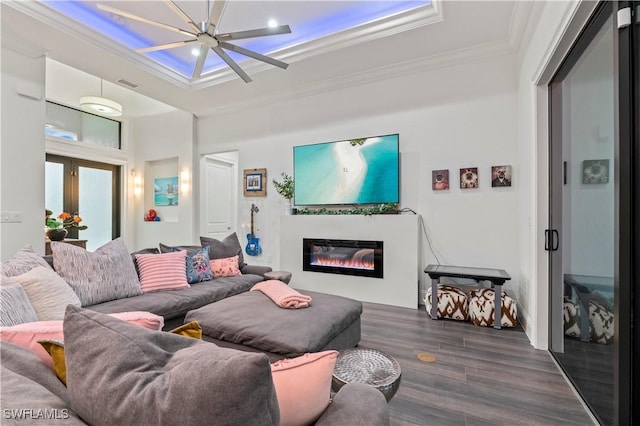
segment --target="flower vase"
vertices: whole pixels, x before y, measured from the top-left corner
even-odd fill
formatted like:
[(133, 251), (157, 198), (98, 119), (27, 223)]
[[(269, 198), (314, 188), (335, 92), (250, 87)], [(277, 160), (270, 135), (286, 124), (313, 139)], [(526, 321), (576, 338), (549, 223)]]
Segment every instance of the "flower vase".
[(46, 233), (47, 237), (52, 241), (63, 241), (67, 234), (68, 233), (66, 229), (62, 228), (58, 228), (54, 229), (49, 229)]

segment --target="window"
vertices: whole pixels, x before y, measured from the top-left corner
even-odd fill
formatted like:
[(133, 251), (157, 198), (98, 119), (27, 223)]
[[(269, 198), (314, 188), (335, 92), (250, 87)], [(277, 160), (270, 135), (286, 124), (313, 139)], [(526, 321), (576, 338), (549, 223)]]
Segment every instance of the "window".
[(120, 210), (119, 206), (120, 194), (120, 166), (47, 154), (46, 158), (45, 179), (45, 207), (53, 212), (55, 217), (63, 211), (71, 213), (77, 213), (83, 220), (82, 224), (87, 225), (88, 229), (81, 231), (71, 231), (67, 237), (87, 240), (87, 249), (92, 251), (109, 241), (120, 236)]

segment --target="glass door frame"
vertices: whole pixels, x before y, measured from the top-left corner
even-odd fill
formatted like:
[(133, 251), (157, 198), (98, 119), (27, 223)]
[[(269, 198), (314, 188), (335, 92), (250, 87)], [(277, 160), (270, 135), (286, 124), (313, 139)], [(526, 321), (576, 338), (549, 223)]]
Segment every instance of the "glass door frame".
[[(64, 210), (70, 212), (78, 212), (79, 206), (78, 168), (82, 167), (107, 170), (112, 172), (112, 210), (111, 215), (112, 221), (111, 225), (112, 233), (111, 238), (114, 239), (120, 236), (121, 219), (120, 215), (121, 209), (121, 174), (120, 170), (121, 166), (105, 163), (51, 154), (46, 154), (46, 161), (63, 164), (64, 168), (64, 177), (63, 202)], [(77, 231), (70, 231), (69, 238), (78, 238)]]
[[(640, 357), (640, 146), (640, 60), (638, 50), (640, 40), (638, 24), (640, 16), (640, 1), (608, 2), (602, 1), (598, 6), (574, 45), (568, 53), (549, 84), (549, 228), (547, 232), (547, 245), (549, 249), (549, 307), (551, 319), (549, 323), (549, 349), (563, 350), (562, 337), (554, 327), (554, 316), (562, 315), (562, 276), (562, 250), (556, 250), (562, 244), (554, 236), (562, 235), (562, 188), (565, 170), (562, 155), (562, 143), (553, 143), (561, 139), (562, 131), (557, 125), (562, 119), (557, 106), (562, 99), (560, 84), (599, 31), (606, 19), (613, 15), (614, 46), (615, 134), (614, 150), (615, 236), (614, 248), (615, 262), (614, 287), (615, 296), (614, 379), (614, 424), (625, 425), (640, 421), (640, 405), (631, 403), (640, 392), (632, 387), (632, 383), (640, 383), (640, 367), (633, 359)], [(629, 6), (633, 12), (632, 24), (625, 28), (617, 29), (617, 11)]]

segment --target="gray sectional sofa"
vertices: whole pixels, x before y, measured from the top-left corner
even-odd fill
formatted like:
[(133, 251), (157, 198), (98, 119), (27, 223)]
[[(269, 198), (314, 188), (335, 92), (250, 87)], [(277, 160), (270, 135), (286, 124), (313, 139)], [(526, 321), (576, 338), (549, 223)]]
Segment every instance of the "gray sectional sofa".
[[(79, 416), (72, 408), (76, 408), (67, 388), (57, 379), (56, 374), (29, 350), (4, 341), (0, 345), (2, 362), (1, 369), (2, 390), (1, 397), (3, 417), (2, 424), (106, 424), (131, 424), (125, 415), (119, 422), (109, 417), (98, 421), (85, 415)], [(188, 312), (246, 292), (255, 284), (263, 280), (263, 274), (272, 269), (268, 267), (251, 265), (241, 262), (242, 275), (217, 278), (209, 282), (193, 283), (190, 287), (177, 290), (160, 291), (111, 300), (77, 309), (86, 312), (92, 312), (100, 318), (101, 314), (134, 311), (146, 311), (164, 317), (166, 331), (182, 324)], [(380, 392), (370, 386), (354, 383), (341, 388), (316, 424), (321, 425), (385, 425), (389, 423), (389, 415), (386, 401)], [(202, 423), (202, 414), (196, 414), (185, 409), (178, 401), (186, 402), (185, 398), (177, 398), (175, 407), (182, 415), (180, 422), (166, 420), (144, 424), (178, 424), (182, 426), (192, 424), (280, 424), (278, 405), (247, 394), (247, 398), (225, 401), (221, 412), (228, 411), (233, 414), (232, 408), (237, 405), (254, 413), (254, 420), (249, 423), (232, 415), (209, 419)], [(232, 370), (244, 371), (243, 362), (247, 363), (247, 368), (255, 364), (262, 372), (251, 379), (247, 389), (262, 388), (271, 393), (273, 385), (268, 367), (270, 362), (268, 355), (224, 348), (208, 342), (199, 342), (199, 345), (212, 345), (197, 348), (212, 355), (214, 362), (219, 355), (224, 360), (233, 359), (235, 364)], [(211, 388), (206, 390), (210, 401), (220, 400), (225, 393), (224, 389)], [(223, 249), (241, 252), (237, 237), (233, 236)], [(218, 383), (232, 383), (237, 379), (231, 370), (228, 377), (217, 378)], [(113, 339), (106, 334), (104, 338), (95, 335), (92, 345)], [(165, 350), (160, 350), (156, 359), (171, 359)], [(164, 338), (152, 338), (147, 348), (151, 348)], [(148, 400), (146, 404), (155, 404), (159, 394)], [(54, 266), (52, 257), (45, 257), (50, 266)], [(99, 397), (108, 400), (112, 397), (107, 393)], [(173, 388), (166, 384), (167, 393)], [(68, 338), (65, 324), (65, 340)], [(91, 386), (102, 386), (97, 382)], [(359, 341), (359, 321), (358, 317), (358, 337)]]

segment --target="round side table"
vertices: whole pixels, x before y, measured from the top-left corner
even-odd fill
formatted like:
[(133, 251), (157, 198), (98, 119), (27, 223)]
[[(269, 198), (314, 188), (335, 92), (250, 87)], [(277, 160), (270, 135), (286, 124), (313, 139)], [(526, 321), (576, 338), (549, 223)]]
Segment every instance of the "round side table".
[(291, 281), (292, 273), (287, 271), (270, 271), (272, 272), (268, 272), (264, 273), (264, 277), (267, 279), (272, 280), (278, 280), (283, 282), (287, 284)]
[(336, 392), (347, 383), (354, 382), (364, 383), (372, 386), (381, 391), (388, 402), (395, 394), (399, 387), (401, 379), (401, 368), (397, 361), (389, 355), (374, 349), (360, 348), (341, 350), (337, 360), (332, 379), (332, 390)]

